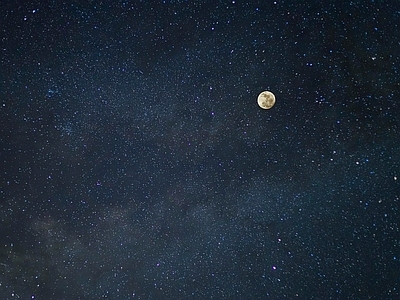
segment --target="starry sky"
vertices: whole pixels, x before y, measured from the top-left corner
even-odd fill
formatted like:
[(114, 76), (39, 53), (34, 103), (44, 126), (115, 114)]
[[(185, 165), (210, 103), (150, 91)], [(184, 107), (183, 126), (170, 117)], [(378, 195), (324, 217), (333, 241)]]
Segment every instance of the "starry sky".
[[(0, 5), (0, 295), (1, 299), (389, 299), (399, 299), (400, 286), (400, 4), (395, 1), (326, 1), (212, 0), (50, 1), (3, 1)], [(276, 95), (276, 105), (269, 111), (257, 107), (257, 95), (266, 89)]]

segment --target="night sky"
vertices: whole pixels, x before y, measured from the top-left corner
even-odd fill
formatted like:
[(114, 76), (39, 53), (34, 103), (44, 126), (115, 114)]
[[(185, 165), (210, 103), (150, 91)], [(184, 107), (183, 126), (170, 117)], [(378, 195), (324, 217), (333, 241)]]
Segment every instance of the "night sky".
[[(0, 299), (400, 299), (400, 288), (400, 3), (396, 1), (243, 1), (239, 0), (169, 1), (2, 1), (0, 7)], [(268, 111), (257, 106), (257, 95), (266, 89), (276, 95), (276, 105)]]

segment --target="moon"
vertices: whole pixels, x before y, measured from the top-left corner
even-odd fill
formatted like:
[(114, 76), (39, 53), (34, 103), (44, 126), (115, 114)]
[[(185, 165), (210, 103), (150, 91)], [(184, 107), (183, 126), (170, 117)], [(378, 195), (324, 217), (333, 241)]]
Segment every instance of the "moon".
[(276, 101), (275, 96), (272, 92), (268, 91), (262, 91), (258, 96), (257, 101), (259, 106), (263, 109), (270, 109), (274, 106), (275, 102)]

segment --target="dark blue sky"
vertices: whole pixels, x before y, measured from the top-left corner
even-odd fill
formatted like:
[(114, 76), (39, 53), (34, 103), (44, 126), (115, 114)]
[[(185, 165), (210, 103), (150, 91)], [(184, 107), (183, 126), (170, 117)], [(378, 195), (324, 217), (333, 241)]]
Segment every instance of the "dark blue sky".
[[(396, 299), (399, 295), (400, 106), (399, 102), (400, 4), (384, 1), (356, 1), (347, 3), (282, 1), (40, 1), (8, 2), (1, 4), (0, 109), (0, 296), (4, 299), (233, 299)], [(257, 107), (257, 95), (264, 90), (270, 90), (276, 95), (276, 104), (270, 111)]]

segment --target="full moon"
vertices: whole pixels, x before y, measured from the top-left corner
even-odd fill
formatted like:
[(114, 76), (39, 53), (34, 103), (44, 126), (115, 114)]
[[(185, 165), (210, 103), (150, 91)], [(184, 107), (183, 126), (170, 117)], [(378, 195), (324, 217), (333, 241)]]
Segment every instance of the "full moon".
[(259, 106), (263, 109), (270, 109), (274, 106), (275, 102), (276, 101), (275, 96), (272, 92), (268, 91), (264, 91), (260, 93), (257, 100)]

